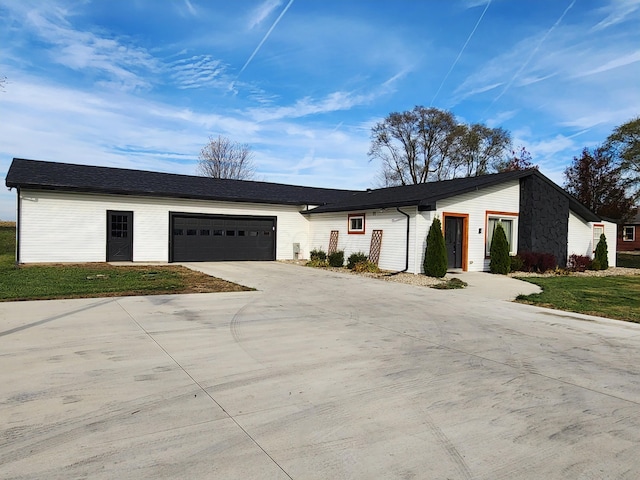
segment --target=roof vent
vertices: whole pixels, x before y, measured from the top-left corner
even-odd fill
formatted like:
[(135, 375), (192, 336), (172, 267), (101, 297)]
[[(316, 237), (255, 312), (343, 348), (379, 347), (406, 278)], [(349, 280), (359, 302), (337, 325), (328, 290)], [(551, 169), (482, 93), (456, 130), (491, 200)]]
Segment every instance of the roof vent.
[(371, 192), (372, 194), (372, 190), (369, 188), (367, 188), (366, 193), (370, 194)]

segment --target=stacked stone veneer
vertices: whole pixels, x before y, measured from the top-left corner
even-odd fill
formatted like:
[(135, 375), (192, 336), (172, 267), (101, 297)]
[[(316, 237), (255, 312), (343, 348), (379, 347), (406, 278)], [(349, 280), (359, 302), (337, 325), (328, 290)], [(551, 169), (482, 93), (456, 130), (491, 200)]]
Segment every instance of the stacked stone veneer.
[(544, 180), (535, 175), (531, 175), (520, 180), (520, 207), (518, 237), (518, 251), (530, 251), (554, 254), (560, 267), (566, 267), (567, 256), (569, 211), (569, 199), (561, 192)]

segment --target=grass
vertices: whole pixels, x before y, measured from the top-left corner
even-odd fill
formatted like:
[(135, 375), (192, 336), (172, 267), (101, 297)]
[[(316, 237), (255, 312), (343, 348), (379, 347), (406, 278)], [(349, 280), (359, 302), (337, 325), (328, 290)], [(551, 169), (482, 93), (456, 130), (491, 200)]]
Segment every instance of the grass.
[(246, 291), (251, 289), (178, 266), (113, 266), (106, 263), (43, 265), (25, 265), (16, 267), (14, 259), (15, 243), (15, 226), (4, 222), (0, 226), (0, 301), (120, 296), (165, 294)]
[(517, 299), (519, 302), (568, 311), (636, 322), (640, 322), (640, 276), (619, 276), (603, 277), (564, 276), (560, 277), (525, 277), (520, 279), (539, 285), (543, 289), (543, 293), (524, 296), (520, 295)]
[(616, 265), (619, 267), (636, 268), (640, 269), (640, 255), (636, 254), (621, 253), (617, 253), (617, 258)]

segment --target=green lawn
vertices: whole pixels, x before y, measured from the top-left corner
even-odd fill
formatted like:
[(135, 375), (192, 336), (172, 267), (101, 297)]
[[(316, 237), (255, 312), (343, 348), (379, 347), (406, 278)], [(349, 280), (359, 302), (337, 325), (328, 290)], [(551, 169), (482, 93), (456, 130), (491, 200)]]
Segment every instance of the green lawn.
[(635, 268), (640, 269), (640, 255), (624, 253), (617, 253), (617, 260), (616, 265), (620, 267)]
[(579, 276), (537, 277), (525, 277), (520, 279), (533, 283), (542, 287), (543, 293), (517, 297), (519, 302), (562, 310), (594, 315), (636, 322), (640, 322), (640, 276), (630, 276), (593, 277)]
[(14, 259), (15, 243), (15, 227), (0, 225), (0, 301), (65, 298), (141, 295), (176, 293), (195, 293), (251, 290), (245, 287), (199, 273), (180, 266), (112, 266), (107, 263), (71, 265), (32, 265), (16, 267)]

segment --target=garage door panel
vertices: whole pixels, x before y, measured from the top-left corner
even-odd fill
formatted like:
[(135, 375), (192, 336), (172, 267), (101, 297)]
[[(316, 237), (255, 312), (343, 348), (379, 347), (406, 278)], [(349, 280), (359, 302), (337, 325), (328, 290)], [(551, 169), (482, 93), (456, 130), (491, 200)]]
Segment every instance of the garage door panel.
[(172, 226), (171, 233), (172, 237), (171, 252), (172, 261), (229, 261), (252, 260), (275, 260), (275, 217), (215, 216), (200, 215), (196, 216), (172, 214), (171, 219)]

